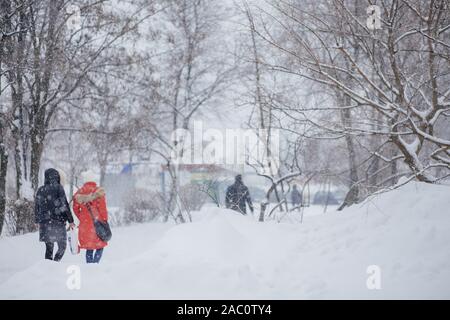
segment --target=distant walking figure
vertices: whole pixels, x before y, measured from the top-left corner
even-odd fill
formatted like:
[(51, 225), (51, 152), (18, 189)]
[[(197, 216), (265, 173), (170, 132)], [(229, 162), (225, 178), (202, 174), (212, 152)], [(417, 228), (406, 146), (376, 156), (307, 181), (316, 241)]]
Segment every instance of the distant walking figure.
[(291, 190), (291, 195), (292, 205), (295, 207), (300, 207), (302, 203), (302, 196), (298, 189), (297, 190), (297, 185), (294, 185), (293, 188), (292, 192)]
[(97, 235), (91, 213), (96, 220), (107, 221), (108, 217), (106, 204), (105, 193), (104, 189), (97, 186), (96, 182), (92, 181), (95, 179), (90, 173), (85, 173), (83, 179), (85, 182), (83, 186), (78, 190), (74, 196), (73, 205), (73, 211), (80, 221), (79, 228), (79, 233), (78, 237), (81, 249), (86, 249), (86, 263), (99, 263), (102, 256), (104, 247), (107, 246), (107, 242), (102, 241)]
[(243, 184), (242, 180), (242, 176), (238, 174), (235, 178), (235, 182), (227, 188), (226, 195), (226, 207), (239, 212), (245, 215), (246, 213), (246, 205), (247, 203), (252, 214), (254, 210), (249, 191), (248, 187)]
[[(46, 248), (45, 255), (45, 259), (57, 261), (61, 260), (65, 252), (67, 239), (66, 222), (69, 222), (71, 228), (75, 227), (73, 219), (63, 186), (61, 184), (61, 178), (59, 172), (55, 169), (51, 168), (46, 170), (44, 174), (45, 178), (44, 185), (39, 188), (36, 194), (35, 205), (35, 222), (39, 227), (39, 240), (45, 243)], [(54, 245), (55, 241), (58, 245), (58, 249), (54, 257), (53, 255)]]

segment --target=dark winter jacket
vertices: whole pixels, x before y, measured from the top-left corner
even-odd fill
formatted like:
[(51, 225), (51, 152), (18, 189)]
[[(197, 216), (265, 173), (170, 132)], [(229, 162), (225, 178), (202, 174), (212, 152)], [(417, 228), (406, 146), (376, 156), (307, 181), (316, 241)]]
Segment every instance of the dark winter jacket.
[(294, 205), (300, 205), (302, 202), (302, 196), (298, 189), (294, 187), (291, 193), (291, 198), (293, 206)]
[(47, 169), (45, 172), (45, 184), (39, 188), (36, 194), (35, 201), (35, 222), (39, 224), (40, 236), (40, 241), (47, 242), (52, 242), (61, 241), (66, 239), (65, 222), (73, 223), (73, 219), (64, 189), (60, 183), (60, 177), (58, 171), (54, 169)]
[(228, 187), (226, 193), (226, 207), (231, 209), (243, 213), (241, 214), (246, 214), (246, 205), (247, 203), (252, 213), (253, 211), (253, 206), (250, 195), (248, 187), (244, 185), (240, 177), (238, 175), (234, 184)]

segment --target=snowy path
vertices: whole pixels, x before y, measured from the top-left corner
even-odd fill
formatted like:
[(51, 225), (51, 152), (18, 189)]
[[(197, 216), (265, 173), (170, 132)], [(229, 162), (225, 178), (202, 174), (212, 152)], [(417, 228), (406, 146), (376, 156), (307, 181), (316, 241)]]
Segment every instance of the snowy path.
[[(73, 256), (68, 252), (61, 263), (42, 261), (43, 245), (37, 242), (37, 234), (0, 239), (0, 298), (111, 299), (202, 299), (248, 299), (383, 298), (450, 298), (450, 187), (411, 184), (399, 190), (385, 194), (362, 205), (356, 206), (342, 213), (331, 213), (306, 216), (304, 224), (267, 222), (263, 224), (225, 210), (210, 208), (196, 214), (194, 223), (176, 226), (156, 223), (115, 229), (113, 240), (105, 252), (104, 259), (100, 265), (84, 265), (82, 256)], [(371, 265), (378, 265), (381, 271), (381, 290), (369, 290), (366, 285), (367, 269)], [(67, 267), (78, 264), (81, 269), (81, 290), (69, 290), (65, 284), (68, 278)]]

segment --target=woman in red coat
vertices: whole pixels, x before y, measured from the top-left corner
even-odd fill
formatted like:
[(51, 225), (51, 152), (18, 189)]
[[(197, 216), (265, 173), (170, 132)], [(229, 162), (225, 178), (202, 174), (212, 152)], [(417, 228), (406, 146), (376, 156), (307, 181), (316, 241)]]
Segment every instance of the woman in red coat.
[(90, 207), (93, 216), (97, 219), (103, 221), (107, 221), (108, 217), (106, 205), (105, 193), (104, 189), (98, 187), (96, 183), (92, 181), (88, 181), (75, 193), (73, 200), (73, 211), (80, 221), (79, 226), (79, 237), (80, 248), (86, 249), (86, 259), (87, 263), (99, 263), (102, 256), (103, 250), (107, 243), (98, 238), (91, 215), (88, 209)]

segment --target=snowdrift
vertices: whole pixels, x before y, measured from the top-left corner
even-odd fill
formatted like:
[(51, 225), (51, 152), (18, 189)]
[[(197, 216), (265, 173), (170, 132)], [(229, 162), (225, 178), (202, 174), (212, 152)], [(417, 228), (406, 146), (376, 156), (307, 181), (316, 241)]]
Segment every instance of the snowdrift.
[[(61, 264), (42, 260), (43, 245), (37, 242), (37, 234), (0, 239), (0, 298), (7, 299), (201, 299), (367, 299), (450, 298), (450, 187), (417, 183), (411, 183), (396, 190), (381, 194), (342, 212), (330, 212), (320, 215), (305, 215), (304, 224), (268, 222), (258, 223), (255, 218), (219, 208), (207, 208), (193, 215), (194, 223), (179, 225), (155, 223), (114, 229), (114, 237), (104, 254), (101, 265), (84, 265), (83, 255), (73, 256), (68, 251)], [(367, 285), (368, 267), (374, 265), (380, 270), (380, 288), (370, 290)], [(75, 267), (80, 271), (80, 288), (72, 290), (68, 286)]]

